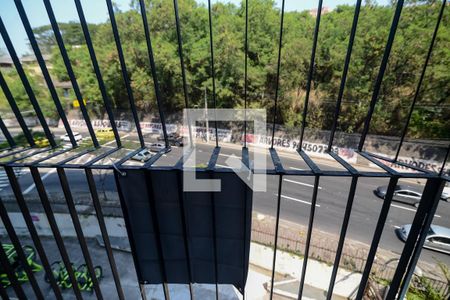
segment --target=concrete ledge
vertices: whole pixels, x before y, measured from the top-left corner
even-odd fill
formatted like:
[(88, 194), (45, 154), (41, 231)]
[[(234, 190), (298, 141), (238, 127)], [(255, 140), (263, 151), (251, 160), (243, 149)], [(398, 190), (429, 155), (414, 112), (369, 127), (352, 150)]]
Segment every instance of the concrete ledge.
[[(332, 266), (310, 259), (309, 258), (305, 282), (305, 292), (311, 295), (305, 294), (306, 298), (316, 298), (317, 294), (326, 295), (332, 271)], [(340, 268), (337, 275), (335, 286), (333, 292), (333, 299), (351, 299), (358, 287), (361, 279), (361, 274), (347, 271)], [(290, 253), (278, 250), (277, 253), (276, 272), (281, 274), (290, 276), (294, 282), (300, 278), (302, 270), (303, 258)], [(272, 248), (254, 243), (252, 243), (250, 250), (250, 263), (268, 270), (272, 270), (272, 261), (274, 252)], [(293, 291), (283, 289), (280, 294), (285, 296), (292, 295), (296, 300), (297, 296)], [(287, 282), (283, 281), (273, 285), (278, 286), (277, 290), (280, 290), (280, 284)]]

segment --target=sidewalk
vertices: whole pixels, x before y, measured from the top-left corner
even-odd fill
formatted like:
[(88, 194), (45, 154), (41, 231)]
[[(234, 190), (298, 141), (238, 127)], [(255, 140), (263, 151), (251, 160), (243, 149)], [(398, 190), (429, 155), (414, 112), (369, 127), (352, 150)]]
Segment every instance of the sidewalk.
[[(303, 263), (303, 259), (299, 256), (283, 251), (277, 250), (276, 273), (279, 275), (275, 277), (274, 288), (274, 294), (280, 295), (287, 299), (297, 299), (299, 286), (299, 279), (301, 275)], [(333, 267), (327, 264), (319, 262), (310, 258), (308, 262), (303, 295), (303, 299), (325, 299)], [(333, 295), (333, 299), (350, 299), (359, 286), (361, 279), (361, 274), (357, 273), (352, 273), (340, 268), (337, 274)], [(273, 248), (253, 243), (252, 242), (250, 252), (250, 263), (263, 269), (268, 270), (272, 270), (273, 252)], [(251, 280), (251, 273), (250, 275), (247, 290), (250, 294), (252, 289), (256, 290), (257, 286), (249, 283), (256, 283), (256, 280)], [(268, 291), (270, 291), (270, 277), (267, 277), (267, 281), (266, 286)], [(265, 299), (265, 297), (254, 297), (249, 295), (251, 299)]]
[[(251, 248), (249, 273), (246, 288), (246, 299), (263, 300), (269, 299), (271, 269), (273, 250), (267, 247), (252, 243)], [(134, 268), (131, 253), (126, 251), (113, 250), (123, 290), (127, 299), (140, 299), (140, 293)], [(104, 299), (117, 299), (117, 294), (105, 250), (94, 238), (87, 238), (88, 247), (94, 265), (102, 266), (104, 277), (99, 283)], [(282, 290), (292, 291), (283, 286), (279, 286), (278, 283), (294, 277), (298, 280), (301, 270), (302, 258), (278, 250), (277, 259), (275, 281), (277, 285), (274, 290), (276, 296)], [(331, 267), (313, 260), (309, 260), (307, 276), (305, 285), (327, 289), (328, 283), (323, 281), (331, 273)], [(336, 284), (336, 295), (344, 294), (352, 289), (355, 284), (359, 282), (357, 274), (348, 276), (348, 272), (339, 271), (338, 276), (342, 281)], [(71, 260), (76, 266), (85, 262), (79, 247), (77, 238), (65, 237), (64, 242)], [(194, 284), (193, 287), (195, 299), (215, 300), (215, 285), (207, 284)], [(50, 263), (61, 260), (54, 239), (47, 237), (40, 237)], [(169, 284), (170, 299), (181, 300), (189, 298), (188, 286), (181, 284)], [(220, 300), (232, 300), (243, 299), (232, 285), (219, 285)], [(44, 279), (44, 270), (34, 274), (46, 299), (51, 299), (55, 296), (49, 285)], [(164, 299), (162, 285), (145, 285), (147, 299)], [(22, 287), (29, 298), (34, 298), (34, 294), (29, 283), (24, 283)], [(75, 299), (71, 289), (63, 289), (63, 295), (65, 299)], [(34, 245), (28, 237), (22, 236), (20, 238), (22, 245)], [(95, 293), (89, 292), (82, 292), (84, 299), (96, 299)], [(12, 289), (8, 287), (7, 291), (13, 300), (15, 295)], [(274, 299), (290, 299), (288, 298), (275, 296)], [(293, 292), (298, 293), (298, 283)], [(8, 243), (8, 240), (2, 239), (2, 243)]]

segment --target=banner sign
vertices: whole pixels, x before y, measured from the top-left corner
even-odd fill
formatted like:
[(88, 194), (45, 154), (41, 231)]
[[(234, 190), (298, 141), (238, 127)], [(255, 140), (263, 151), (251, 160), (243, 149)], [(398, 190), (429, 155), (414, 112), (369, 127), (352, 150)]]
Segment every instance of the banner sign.
[[(93, 128), (100, 129), (107, 128), (111, 128), (111, 124), (109, 120), (105, 120), (95, 119), (96, 120), (91, 120), (91, 121)], [(116, 120), (115, 122), (118, 130), (121, 131), (127, 131), (127, 132), (131, 131), (131, 124), (129, 121), (123, 120)], [(86, 122), (82, 119), (72, 119), (68, 120), (69, 124), (72, 128), (80, 128), (87, 129)], [(64, 127), (62, 122), (60, 119), (58, 126), (58, 127), (62, 128)]]
[[(140, 125), (142, 132), (157, 134), (162, 134), (162, 124), (160, 123), (146, 122), (140, 122)], [(166, 130), (168, 134), (177, 133), (179, 127), (175, 124), (166, 124)]]
[(186, 284), (190, 283), (223, 284), (232, 284), (242, 292), (245, 286), (248, 271), (249, 261), (252, 197), (252, 190), (233, 172), (197, 173), (198, 179), (220, 179), (222, 187), (220, 192), (183, 192), (183, 177), (180, 170), (127, 170), (127, 176), (122, 176), (115, 171), (115, 176), (131, 248), (137, 271), (139, 282), (154, 284), (169, 283)]
[[(425, 170), (434, 172), (439, 173), (442, 167), (442, 163), (430, 160), (425, 160), (419, 159), (412, 157), (398, 157), (399, 162), (408, 164)], [(420, 172), (409, 168), (388, 162), (389, 161), (379, 160), (379, 161), (393, 169), (398, 170), (404, 172)], [(446, 164), (443, 173), (448, 175), (450, 172), (449, 164)], [(377, 166), (370, 162), (369, 166)], [(385, 154), (378, 153), (381, 156), (385, 156)], [(387, 157), (392, 159), (394, 157)]]
[[(209, 127), (207, 131), (207, 127), (192, 126), (191, 129), (193, 133), (193, 138), (200, 139), (204, 140), (206, 143), (207, 139), (207, 132), (209, 132), (209, 137), (210, 141), (215, 141), (215, 135), (216, 135), (214, 127)], [(232, 130), (226, 129), (221, 129), (217, 128), (217, 133), (219, 141), (226, 142), (231, 142), (232, 132)], [(188, 128), (184, 126), (183, 126), (181, 130), (181, 134), (186, 137), (188, 137)]]
[[(328, 145), (324, 144), (317, 143), (303, 142), (302, 149), (304, 151), (312, 156), (321, 157), (327, 159), (332, 159), (326, 151)], [(274, 142), (274, 148), (281, 150), (293, 152), (297, 151), (299, 140), (297, 140), (286, 138), (279, 138), (275, 137)], [(250, 134), (247, 134), (246, 139), (247, 139), (247, 143), (262, 147), (267, 147), (271, 145), (272, 140), (271, 136), (262, 136)], [(351, 163), (356, 163), (357, 155), (353, 149), (347, 148), (342, 148), (333, 146), (331, 150), (336, 153), (348, 162)]]

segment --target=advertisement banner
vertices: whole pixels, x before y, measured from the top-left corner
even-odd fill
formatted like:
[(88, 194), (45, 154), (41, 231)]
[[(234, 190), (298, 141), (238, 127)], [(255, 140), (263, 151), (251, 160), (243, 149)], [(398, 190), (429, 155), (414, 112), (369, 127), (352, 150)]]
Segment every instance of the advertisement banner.
[[(161, 123), (147, 122), (140, 122), (141, 131), (145, 133), (162, 134), (162, 125)], [(166, 130), (168, 134), (176, 133), (178, 130), (178, 126), (175, 124), (166, 124)]]
[[(315, 157), (319, 157), (327, 159), (333, 159), (326, 152), (328, 145), (319, 143), (303, 142), (302, 149), (308, 154)], [(277, 150), (284, 151), (294, 152), (298, 149), (299, 140), (292, 139), (288, 138), (279, 138), (275, 137), (274, 142), (274, 146)], [(271, 136), (263, 136), (248, 134), (246, 136), (247, 143), (257, 146), (266, 148), (271, 146), (272, 139)], [(336, 153), (348, 162), (351, 163), (356, 163), (357, 156), (354, 150), (349, 148), (340, 148), (335, 146), (330, 150)]]
[[(111, 128), (111, 124), (109, 120), (105, 120), (95, 119), (91, 121), (92, 125), (94, 129), (96, 129)], [(127, 131), (127, 132), (131, 131), (131, 124), (129, 121), (123, 120), (116, 120), (115, 122), (118, 130), (121, 131)], [(70, 127), (74, 128), (87, 129), (86, 122), (82, 119), (71, 119), (69, 120), (68, 120)], [(63, 128), (64, 127), (61, 120), (60, 119), (58, 126), (59, 128)]]

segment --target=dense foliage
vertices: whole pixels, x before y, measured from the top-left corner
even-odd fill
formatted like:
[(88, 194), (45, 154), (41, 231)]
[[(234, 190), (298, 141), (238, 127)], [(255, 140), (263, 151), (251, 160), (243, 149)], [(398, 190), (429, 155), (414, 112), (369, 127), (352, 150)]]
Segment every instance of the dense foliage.
[[(404, 7), (370, 131), (372, 133), (390, 135), (399, 134), (404, 123), (414, 94), (436, 22), (441, 2), (429, 1), (425, 2), (409, 1)], [(366, 114), (389, 31), (395, 6), (380, 6), (366, 2), (361, 11), (339, 123), (340, 130), (351, 133), (360, 131)], [(341, 6), (322, 16), (320, 27), (314, 75), (307, 122), (309, 128), (330, 129), (343, 68), (355, 6)], [(251, 0), (249, 4), (248, 100), (251, 108), (269, 108), (269, 121), (273, 108), (275, 91), (280, 20), (280, 11), (271, 0)], [(300, 12), (285, 12), (279, 100), (280, 108), (277, 122), (291, 128), (299, 125), (305, 98), (305, 90), (310, 59), (315, 19), (308, 11)], [(213, 29), (218, 107), (244, 107), (244, 26), (245, 6), (226, 3), (215, 3), (213, 7)], [(418, 138), (450, 138), (450, 22), (448, 9), (446, 9), (431, 60), (423, 84), (417, 107), (412, 116), (409, 135)], [(147, 11), (152, 41), (156, 59), (158, 77), (164, 96), (164, 109), (169, 114), (185, 107), (172, 0), (147, 0)], [(208, 14), (207, 8), (193, 0), (179, 1), (179, 7), (190, 103), (190, 107), (204, 107), (205, 92), (212, 106), (212, 88), (210, 60)], [(132, 0), (132, 9), (124, 12), (117, 11), (116, 16), (137, 106), (141, 115), (157, 115), (156, 103), (138, 1)], [(127, 110), (129, 106), (110, 24), (90, 25), (92, 36), (109, 94), (117, 110)], [(92, 113), (98, 115), (103, 113), (102, 100), (79, 24), (61, 24), (62, 32), (84, 96)], [(67, 73), (48, 25), (34, 30), (42, 47), (52, 53), (53, 73), (59, 81), (68, 81)], [(17, 82), (9, 78), (21, 107), (28, 105)]]

